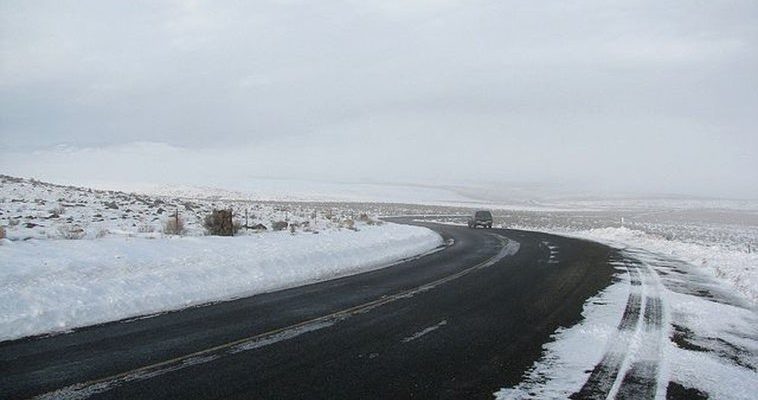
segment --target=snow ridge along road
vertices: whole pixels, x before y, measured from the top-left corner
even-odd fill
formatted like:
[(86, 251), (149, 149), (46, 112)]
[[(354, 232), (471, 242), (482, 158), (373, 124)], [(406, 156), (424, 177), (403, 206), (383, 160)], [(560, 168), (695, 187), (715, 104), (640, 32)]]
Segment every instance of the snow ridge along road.
[[(539, 358), (542, 347), (558, 327), (576, 324), (585, 301), (610, 284), (615, 270), (608, 262), (614, 250), (595, 243), (531, 232), (506, 230), (478, 230), (418, 222), (439, 232), (451, 245), (441, 251), (391, 267), (324, 282), (155, 316), (93, 326), (57, 336), (30, 338), (0, 343), (0, 398), (27, 398), (36, 396), (86, 398), (489, 398), (502, 386), (518, 384), (525, 370)], [(561, 249), (556, 263), (547, 263), (551, 251), (541, 242), (549, 241)]]

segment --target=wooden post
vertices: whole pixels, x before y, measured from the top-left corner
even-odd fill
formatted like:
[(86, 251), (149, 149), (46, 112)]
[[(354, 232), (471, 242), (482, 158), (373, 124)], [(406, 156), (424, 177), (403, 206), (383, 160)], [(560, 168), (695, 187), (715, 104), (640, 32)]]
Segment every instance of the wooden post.
[(245, 212), (245, 229), (247, 230), (249, 229), (248, 216), (248, 210), (246, 207)]

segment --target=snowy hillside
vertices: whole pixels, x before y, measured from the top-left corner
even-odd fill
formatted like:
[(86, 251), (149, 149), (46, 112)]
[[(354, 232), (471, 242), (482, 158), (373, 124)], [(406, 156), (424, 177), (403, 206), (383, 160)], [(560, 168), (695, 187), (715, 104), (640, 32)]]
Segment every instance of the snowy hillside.
[[(59, 185), (0, 175), (0, 226), (5, 226), (8, 238), (14, 240), (76, 238), (89, 239), (113, 235), (122, 236), (160, 237), (167, 221), (178, 212), (186, 227), (186, 235), (194, 236), (203, 235), (202, 219), (214, 209), (233, 209), (236, 221), (244, 225), (246, 210), (248, 226), (263, 225), (269, 231), (277, 221), (285, 221), (288, 228), (303, 232), (316, 232), (324, 230), (348, 228), (362, 218), (366, 222), (373, 222), (369, 217), (352, 210), (317, 209), (306, 205), (290, 205), (286, 207), (247, 201), (184, 198), (146, 195)], [(241, 233), (252, 233), (243, 229)]]
[[(379, 222), (346, 208), (336, 213), (331, 207), (283, 206), (161, 198), (60, 186), (2, 176), (0, 194), (0, 225), (7, 225), (7, 238), (0, 241), (0, 341), (177, 309), (208, 302), (235, 298), (309, 283), (377, 268), (439, 248), (443, 244), (440, 236), (425, 228)], [(249, 224), (266, 224), (267, 230), (243, 230), (235, 237), (203, 236), (202, 219), (212, 208), (232, 208), (244, 223), (244, 209), (248, 209)], [(187, 236), (167, 235), (161, 232), (163, 225), (177, 209), (187, 225)], [(273, 222), (285, 221), (289, 229), (272, 232)]]

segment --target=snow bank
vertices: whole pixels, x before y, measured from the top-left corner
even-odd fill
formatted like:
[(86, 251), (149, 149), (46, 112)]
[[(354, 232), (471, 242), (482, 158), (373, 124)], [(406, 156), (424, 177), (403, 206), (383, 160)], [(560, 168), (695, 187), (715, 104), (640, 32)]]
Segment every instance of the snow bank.
[(671, 240), (641, 231), (621, 227), (619, 228), (605, 228), (593, 229), (585, 231), (571, 232), (571, 236), (581, 237), (620, 247), (630, 246), (644, 249), (672, 257), (689, 263), (699, 268), (699, 270), (726, 282), (754, 303), (758, 301), (758, 253), (754, 252), (740, 251), (726, 245), (715, 243), (709, 245)]
[(230, 299), (304, 284), (381, 267), (397, 260), (429, 251), (443, 244), (440, 236), (425, 228), (385, 223), (381, 225), (361, 226), (358, 232), (347, 230), (330, 230), (316, 234), (280, 232), (230, 238), (212, 237), (181, 237), (158, 239), (120, 237), (108, 237), (98, 240), (32, 240), (24, 242), (3, 241), (0, 246), (0, 341), (78, 327), (181, 308), (213, 301)]

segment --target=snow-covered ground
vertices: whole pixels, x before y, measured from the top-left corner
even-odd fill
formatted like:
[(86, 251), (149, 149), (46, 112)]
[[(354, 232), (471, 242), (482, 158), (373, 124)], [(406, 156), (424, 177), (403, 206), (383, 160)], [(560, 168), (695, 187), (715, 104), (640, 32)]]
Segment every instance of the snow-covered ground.
[[(581, 390), (595, 366), (607, 360), (610, 354), (619, 357), (619, 372), (611, 390), (611, 397), (620, 390), (623, 375), (639, 364), (651, 368), (657, 383), (657, 398), (664, 398), (667, 391), (685, 388), (701, 398), (736, 399), (754, 399), (758, 389), (758, 309), (743, 297), (733, 292), (709, 275), (691, 265), (648, 250), (627, 247), (616, 242), (614, 246), (620, 248), (627, 259), (638, 261), (642, 284), (633, 284), (631, 270), (619, 268), (620, 280), (585, 303), (582, 321), (576, 325), (559, 329), (544, 347), (542, 356), (526, 374), (520, 384), (500, 390), (495, 396), (499, 399), (522, 399), (565, 398)], [(643, 301), (633, 322), (636, 327), (628, 331), (620, 330), (632, 293), (643, 294)], [(649, 326), (648, 304), (658, 299), (661, 305), (661, 325), (654, 327)]]
[[(223, 300), (291, 287), (386, 266), (398, 260), (429, 252), (442, 245), (441, 237), (428, 229), (380, 222), (346, 208), (335, 212), (333, 207), (285, 206), (152, 197), (116, 192), (103, 192), (0, 177), (0, 225), (6, 225), (8, 238), (0, 240), (0, 340), (65, 330), (93, 324), (173, 310), (213, 301)], [(217, 207), (235, 209), (237, 219), (243, 218), (242, 209), (249, 209), (249, 224), (261, 223), (270, 227), (276, 221), (286, 221), (291, 229), (279, 231), (242, 231), (235, 237), (203, 236), (201, 221), (204, 214)], [(177, 208), (188, 227), (186, 236), (166, 235), (159, 230)]]
[(677, 224), (643, 223), (637, 222), (628, 226), (611, 226), (586, 229), (573, 229), (568, 226), (545, 225), (541, 226), (527, 225), (512, 225), (513, 228), (537, 230), (593, 240), (616, 246), (630, 246), (655, 252), (686, 262), (702, 273), (707, 274), (724, 283), (727, 287), (731, 287), (753, 303), (758, 302), (758, 227), (727, 224), (697, 224), (682, 222)]
[(620, 228), (601, 228), (575, 232), (562, 232), (569, 235), (607, 243), (616, 246), (623, 246), (628, 245), (666, 255), (672, 258), (684, 261), (704, 273), (724, 281), (753, 303), (758, 302), (758, 249), (748, 249), (748, 242), (741, 248), (734, 248), (728, 244), (717, 242), (706, 244), (666, 238), (640, 230), (618, 227)]
[[(195, 236), (204, 234), (203, 219), (214, 209), (231, 209), (237, 222), (251, 226), (262, 225), (271, 230), (275, 222), (285, 222), (286, 228), (299, 232), (317, 232), (332, 229), (345, 229), (362, 220), (371, 224), (374, 220), (352, 209), (311, 206), (307, 204), (266, 204), (250, 201), (221, 200), (214, 198), (183, 198), (167, 196), (156, 196), (58, 185), (0, 175), (0, 226), (5, 226), (8, 238), (14, 240), (76, 238), (89, 239), (108, 236), (133, 236), (159, 238), (167, 222), (177, 213), (186, 227), (185, 235)], [(256, 234), (261, 232), (243, 229), (240, 234)]]
[[(679, 221), (629, 221), (632, 228), (621, 226), (573, 229), (569, 225), (531, 224), (519, 228), (545, 231), (602, 242), (623, 250), (627, 256), (641, 261), (644, 267), (653, 271), (648, 287), (654, 287), (659, 280), (657, 294), (662, 300), (664, 315), (664, 328), (659, 335), (653, 335), (641, 325), (630, 337), (627, 357), (622, 365), (628, 367), (637, 361), (648, 362), (652, 356), (658, 363), (659, 397), (666, 393), (668, 382), (718, 399), (753, 399), (758, 390), (758, 255), (755, 251), (756, 229), (743, 218), (740, 223), (711, 223)], [(549, 398), (563, 398), (581, 389), (591, 370), (620, 339), (616, 333), (626, 304), (627, 295), (633, 288), (625, 278), (586, 303), (583, 314), (584, 320), (578, 325), (555, 332), (553, 341), (545, 346), (543, 356), (533, 367), (517, 387), (504, 389), (498, 393), (498, 399)]]

